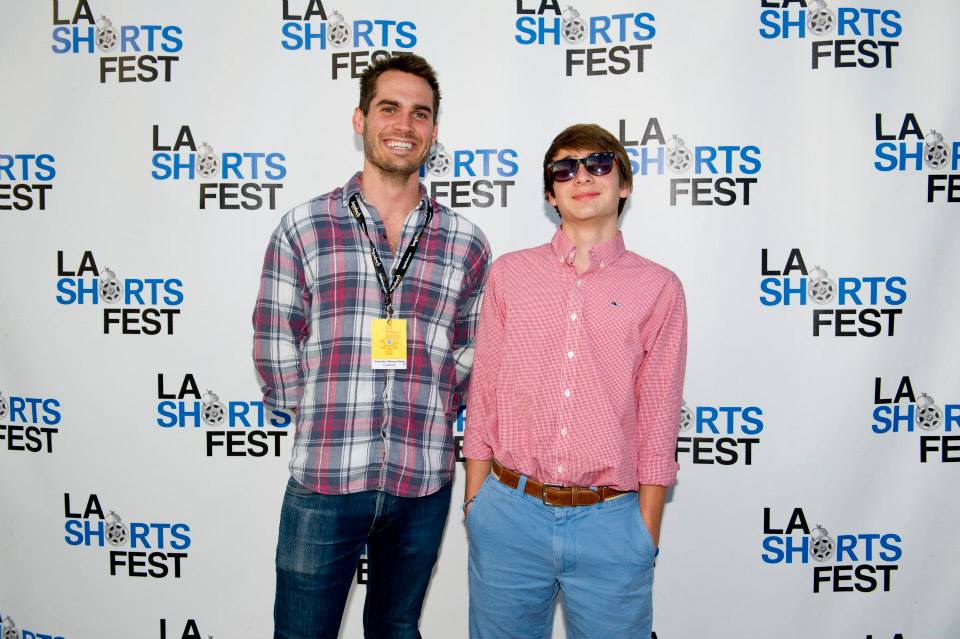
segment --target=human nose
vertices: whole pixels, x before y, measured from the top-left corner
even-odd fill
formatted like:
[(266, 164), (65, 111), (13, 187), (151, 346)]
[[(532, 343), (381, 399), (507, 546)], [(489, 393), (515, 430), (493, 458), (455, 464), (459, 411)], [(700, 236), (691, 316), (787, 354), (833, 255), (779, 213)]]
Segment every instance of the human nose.
[(575, 181), (579, 183), (592, 181), (594, 176), (586, 169), (585, 163), (581, 160), (577, 161), (576, 172), (574, 178)]
[(411, 112), (401, 114), (394, 120), (394, 124), (397, 129), (402, 131), (409, 132), (414, 130), (414, 114)]

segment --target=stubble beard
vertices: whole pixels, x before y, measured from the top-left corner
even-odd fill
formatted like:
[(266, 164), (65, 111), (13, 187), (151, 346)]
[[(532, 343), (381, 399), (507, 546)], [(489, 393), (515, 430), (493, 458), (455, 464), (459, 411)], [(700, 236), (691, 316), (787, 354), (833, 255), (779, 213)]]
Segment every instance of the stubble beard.
[[(380, 149), (379, 140), (365, 126), (363, 135), (364, 145), (364, 154), (367, 162), (376, 167), (387, 177), (400, 181), (407, 181), (411, 175), (418, 173), (420, 167), (426, 160), (429, 153), (429, 148), (425, 148), (418, 157), (407, 160), (397, 159), (388, 157), (377, 153)], [(415, 139), (410, 141), (415, 143)]]

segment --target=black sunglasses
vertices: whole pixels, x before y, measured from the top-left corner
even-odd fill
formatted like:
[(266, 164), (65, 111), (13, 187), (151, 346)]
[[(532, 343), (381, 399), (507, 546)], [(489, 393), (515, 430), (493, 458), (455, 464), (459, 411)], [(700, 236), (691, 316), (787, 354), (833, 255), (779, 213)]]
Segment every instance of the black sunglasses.
[(595, 176), (607, 175), (613, 168), (615, 161), (615, 154), (611, 152), (594, 152), (583, 158), (578, 159), (566, 158), (547, 163), (545, 167), (552, 181), (561, 182), (572, 180), (578, 172), (578, 165), (582, 164), (589, 173)]

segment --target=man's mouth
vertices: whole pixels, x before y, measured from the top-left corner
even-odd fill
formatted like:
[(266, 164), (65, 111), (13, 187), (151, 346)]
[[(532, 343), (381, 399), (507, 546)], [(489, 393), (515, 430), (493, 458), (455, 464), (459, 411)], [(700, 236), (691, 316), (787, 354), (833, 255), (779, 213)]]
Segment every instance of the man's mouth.
[(392, 149), (404, 151), (409, 151), (414, 147), (412, 142), (396, 140), (387, 140), (385, 143), (386, 146)]

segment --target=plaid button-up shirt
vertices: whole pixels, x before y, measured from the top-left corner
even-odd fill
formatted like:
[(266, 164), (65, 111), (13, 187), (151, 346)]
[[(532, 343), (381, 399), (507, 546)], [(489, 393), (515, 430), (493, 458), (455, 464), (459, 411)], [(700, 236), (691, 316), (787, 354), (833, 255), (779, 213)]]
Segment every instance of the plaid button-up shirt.
[[(378, 490), (407, 498), (435, 493), (453, 477), (454, 451), (450, 421), (468, 380), (482, 291), (490, 258), (488, 242), (476, 225), (432, 200), (434, 214), (404, 278), (393, 293), (394, 318), (407, 320), (408, 362), (406, 370), (374, 370), (371, 366), (371, 320), (384, 317), (383, 298), (371, 260), (369, 242), (347, 207), (350, 196), (360, 193), (362, 175), (358, 173), (344, 186), (286, 212), (272, 236), (265, 256), (260, 289), (254, 313), (254, 360), (261, 379), (265, 405), (271, 408), (297, 408), (296, 433), (290, 465), (291, 475), (304, 486), (326, 495)], [(363, 206), (371, 238), (375, 243), (389, 274), (426, 218), (427, 197), (421, 185), (421, 202), (404, 223), (396, 254), (391, 251), (379, 215), (369, 203)]]

